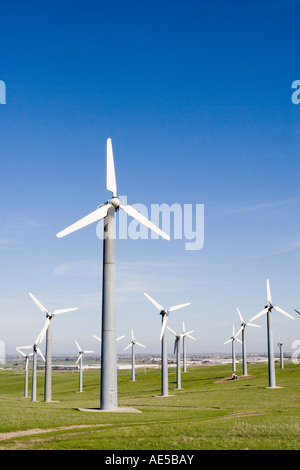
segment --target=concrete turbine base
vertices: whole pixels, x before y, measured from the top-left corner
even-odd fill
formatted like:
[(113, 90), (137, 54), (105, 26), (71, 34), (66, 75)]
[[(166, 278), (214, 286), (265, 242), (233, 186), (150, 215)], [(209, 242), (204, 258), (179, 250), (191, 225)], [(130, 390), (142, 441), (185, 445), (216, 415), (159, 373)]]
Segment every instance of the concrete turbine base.
[(109, 409), (91, 408), (78, 408), (79, 411), (90, 412), (98, 412), (117, 413), (141, 413), (143, 412), (132, 407), (118, 407), (120, 408), (113, 409)]
[(152, 395), (152, 397), (159, 398), (165, 398), (172, 397), (175, 395)]

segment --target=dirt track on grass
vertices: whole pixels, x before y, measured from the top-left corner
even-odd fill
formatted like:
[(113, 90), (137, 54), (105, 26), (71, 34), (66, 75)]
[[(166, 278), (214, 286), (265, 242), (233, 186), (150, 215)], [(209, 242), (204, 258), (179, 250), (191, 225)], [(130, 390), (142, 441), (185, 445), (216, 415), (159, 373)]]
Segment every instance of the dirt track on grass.
[(85, 428), (90, 428), (94, 427), (95, 428), (103, 426), (108, 426), (111, 424), (93, 424), (91, 425), (80, 425), (64, 426), (60, 427), (43, 429), (41, 428), (35, 428), (22, 431), (15, 431), (4, 433), (0, 433), (0, 441), (7, 440), (12, 438), (16, 438), (26, 436), (40, 434), (48, 433), (57, 431), (66, 430)]

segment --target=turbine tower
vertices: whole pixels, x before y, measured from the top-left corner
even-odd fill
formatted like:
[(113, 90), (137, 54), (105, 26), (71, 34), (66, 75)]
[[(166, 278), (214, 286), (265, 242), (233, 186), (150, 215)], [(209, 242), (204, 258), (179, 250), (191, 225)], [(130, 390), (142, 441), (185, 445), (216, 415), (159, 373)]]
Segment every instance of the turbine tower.
[(237, 310), (239, 317), (241, 321), (241, 326), (236, 335), (237, 337), (242, 331), (242, 348), (243, 368), (243, 375), (246, 376), (248, 375), (247, 368), (246, 348), (245, 334), (245, 330), (246, 326), (256, 327), (260, 328), (260, 325), (258, 325), (251, 323), (250, 322), (246, 323), (240, 312), (239, 308), (237, 308)]
[(167, 318), (170, 312), (184, 307), (190, 305), (189, 303), (182, 304), (170, 307), (166, 311), (161, 305), (148, 295), (149, 294), (143, 293), (153, 305), (159, 310), (162, 317), (162, 324), (160, 336), (160, 340), (162, 344), (161, 349), (161, 360), (162, 364), (161, 373), (161, 396), (168, 396), (168, 372), (167, 351), (167, 346), (165, 332), (167, 322)]
[(60, 238), (92, 223), (104, 218), (103, 255), (102, 301), (102, 323), (101, 346), (101, 378), (100, 401), (100, 410), (117, 410), (117, 365), (116, 342), (116, 322), (115, 299), (115, 213), (120, 209), (159, 235), (168, 240), (171, 238), (131, 206), (121, 204), (117, 196), (117, 190), (112, 145), (110, 137), (107, 141), (107, 182), (106, 186), (108, 191), (112, 192), (112, 198), (100, 206), (94, 211), (60, 232), (56, 236)]
[(235, 329), (233, 325), (233, 332), (232, 336), (229, 340), (224, 343), (224, 345), (230, 343), (228, 342), (232, 342), (232, 371), (235, 372), (236, 370), (235, 353), (235, 343), (236, 339), (239, 343), (243, 344), (242, 343), (237, 337), (237, 334), (235, 334)]
[(273, 336), (271, 320), (271, 313), (272, 309), (276, 310), (280, 313), (288, 317), (289, 318), (294, 319), (294, 317), (289, 314), (279, 307), (272, 304), (272, 299), (271, 295), (269, 279), (267, 279), (267, 299), (270, 305), (266, 305), (264, 309), (256, 315), (250, 319), (250, 322), (258, 318), (266, 313), (267, 315), (267, 332), (268, 354), (268, 362), (269, 384), (269, 388), (275, 388), (276, 386), (275, 368), (274, 359), (274, 351)]
[(186, 332), (184, 332), (178, 336), (174, 330), (167, 326), (168, 329), (173, 333), (175, 337), (174, 346), (174, 354), (176, 354), (177, 362), (177, 375), (176, 373), (177, 379), (177, 389), (181, 389), (181, 377), (180, 358), (180, 342), (181, 338), (184, 338), (194, 331), (193, 330)]
[(29, 292), (29, 294), (32, 299), (42, 312), (46, 314), (46, 320), (42, 331), (43, 337), (46, 332), (46, 349), (45, 378), (44, 401), (47, 402), (52, 402), (52, 345), (51, 322), (52, 318), (56, 315), (76, 310), (79, 308), (71, 308), (55, 310), (54, 309), (53, 313), (49, 312), (33, 294)]
[(24, 398), (27, 398), (28, 396), (28, 377), (29, 361), (29, 357), (33, 355), (33, 352), (29, 353), (31, 354), (25, 354), (20, 348), (22, 347), (16, 347), (16, 349), (21, 355), (25, 357), (25, 372), (24, 391)]
[[(183, 352), (183, 372), (186, 372), (186, 348), (185, 341), (186, 337), (188, 337), (194, 340), (196, 340), (197, 339), (193, 337), (189, 334), (187, 334), (182, 338)], [(187, 332), (186, 331), (185, 328), (185, 324), (183, 320), (183, 333)]]
[(77, 341), (75, 339), (75, 343), (79, 351), (79, 355), (77, 360), (76, 363), (77, 365), (79, 361), (80, 362), (79, 371), (79, 392), (82, 392), (82, 379), (83, 367), (82, 362), (83, 354), (94, 353), (94, 351), (84, 350), (80, 347)]
[(142, 344), (136, 341), (135, 342), (133, 331), (131, 328), (131, 340), (130, 344), (123, 349), (124, 351), (131, 347), (132, 349), (132, 381), (135, 381), (135, 350), (134, 352), (135, 346), (136, 344), (144, 348), (147, 347)]

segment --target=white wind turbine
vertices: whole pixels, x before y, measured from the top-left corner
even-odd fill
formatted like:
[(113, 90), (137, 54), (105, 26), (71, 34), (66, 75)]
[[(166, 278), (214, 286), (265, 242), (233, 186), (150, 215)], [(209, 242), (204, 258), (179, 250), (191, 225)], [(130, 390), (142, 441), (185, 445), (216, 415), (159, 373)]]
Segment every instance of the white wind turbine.
[(131, 340), (130, 344), (123, 349), (124, 351), (131, 347), (132, 349), (132, 381), (135, 381), (135, 352), (134, 350), (136, 345), (140, 346), (144, 348), (147, 347), (136, 341), (135, 342), (133, 330), (131, 328)]
[[(32, 349), (32, 353), (33, 357), (32, 383), (32, 388), (31, 401), (36, 401), (37, 378), (37, 354), (39, 354), (44, 362), (45, 362), (45, 358), (40, 349), (38, 346), (43, 340), (45, 332), (44, 327), (43, 328), (36, 339), (33, 345), (23, 346), (19, 346), (18, 348), (19, 352), (22, 349)], [(26, 377), (25, 380), (26, 382)]]
[(54, 316), (60, 314), (76, 310), (79, 308), (71, 308), (54, 310), (52, 313), (47, 310), (35, 296), (31, 293), (28, 293), (32, 299), (42, 312), (46, 314), (46, 320), (41, 334), (43, 338), (46, 332), (46, 349), (45, 378), (44, 401), (48, 402), (52, 400), (52, 344), (51, 325), (51, 321)]
[(170, 307), (166, 310), (156, 301), (147, 294), (145, 292), (144, 294), (153, 305), (159, 310), (162, 317), (162, 324), (160, 336), (160, 339), (162, 343), (161, 352), (161, 359), (162, 363), (161, 374), (161, 396), (168, 396), (168, 371), (167, 350), (167, 346), (165, 332), (167, 322), (167, 318), (170, 312), (171, 312), (189, 305), (192, 303), (187, 303), (174, 306)]
[(79, 361), (80, 362), (79, 369), (79, 392), (82, 392), (82, 380), (83, 366), (82, 362), (83, 354), (87, 354), (94, 353), (94, 351), (84, 350), (80, 347), (77, 341), (75, 339), (75, 343), (79, 351), (79, 355), (77, 360), (76, 363), (77, 365)]
[(113, 410), (117, 409), (117, 360), (115, 335), (116, 331), (115, 290), (115, 213), (120, 209), (159, 235), (168, 240), (171, 238), (130, 205), (122, 205), (117, 196), (117, 189), (112, 144), (110, 137), (107, 141), (107, 182), (106, 186), (108, 191), (112, 192), (112, 198), (100, 206), (94, 211), (60, 232), (56, 236), (60, 238), (92, 223), (104, 218), (103, 254), (102, 305), (102, 313), (101, 358), (101, 373), (100, 410)]
[(183, 332), (183, 333), (178, 335), (174, 330), (167, 326), (168, 329), (173, 333), (175, 337), (174, 346), (174, 354), (176, 354), (177, 362), (177, 389), (181, 389), (181, 378), (180, 359), (180, 342), (181, 338), (183, 338), (193, 333), (193, 330), (187, 332)]
[(239, 308), (237, 308), (237, 310), (239, 317), (241, 321), (241, 326), (236, 335), (237, 337), (242, 331), (242, 347), (243, 367), (243, 375), (247, 377), (247, 365), (246, 350), (245, 331), (246, 326), (256, 327), (260, 328), (260, 325), (258, 325), (248, 322), (246, 323), (240, 312)]
[(283, 353), (283, 343), (279, 338), (278, 344), (280, 352), (280, 368), (283, 369), (284, 369)]
[(272, 309), (276, 310), (280, 313), (288, 317), (289, 318), (294, 319), (294, 317), (289, 314), (279, 307), (272, 304), (272, 299), (271, 295), (269, 279), (267, 279), (267, 299), (270, 305), (266, 305), (264, 309), (256, 315), (250, 319), (250, 322), (258, 318), (266, 313), (267, 315), (267, 331), (268, 353), (268, 362), (269, 384), (269, 388), (275, 388), (276, 386), (275, 368), (274, 359), (274, 349), (272, 328), (271, 321), (271, 313)]
[(242, 344), (242, 342), (237, 338), (237, 334), (235, 334), (235, 329), (233, 324), (233, 332), (232, 336), (229, 340), (224, 343), (224, 345), (230, 343), (228, 342), (232, 342), (232, 371), (235, 372), (236, 370), (235, 353), (235, 341), (237, 341)]
[[(194, 340), (196, 340), (196, 338), (195, 338), (189, 334), (187, 334), (182, 338), (183, 350), (183, 372), (186, 372), (186, 350), (185, 343), (186, 337), (188, 337)], [(183, 320), (183, 333), (187, 332), (186, 331), (185, 328), (185, 324)]]
[(16, 347), (16, 349), (24, 358), (25, 356), (25, 373), (24, 392), (24, 398), (27, 398), (28, 396), (28, 377), (29, 361), (29, 357), (33, 355), (33, 352), (29, 353), (31, 354), (25, 354), (20, 348), (22, 347)]

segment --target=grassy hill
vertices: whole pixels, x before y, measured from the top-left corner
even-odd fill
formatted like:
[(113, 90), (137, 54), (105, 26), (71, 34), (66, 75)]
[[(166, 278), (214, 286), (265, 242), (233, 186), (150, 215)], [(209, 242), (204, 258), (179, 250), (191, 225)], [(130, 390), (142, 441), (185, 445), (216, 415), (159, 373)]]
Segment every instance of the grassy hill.
[[(232, 449), (297, 450), (300, 446), (299, 412), (300, 408), (300, 365), (286, 363), (282, 371), (276, 363), (276, 382), (280, 388), (268, 389), (267, 364), (248, 364), (248, 372), (252, 379), (221, 381), (231, 377), (231, 365), (197, 366), (190, 367), (187, 373), (182, 373), (182, 390), (176, 390), (176, 368), (169, 368), (169, 397), (154, 397), (160, 394), (160, 369), (136, 369), (136, 382), (131, 382), (131, 370), (118, 370), (118, 407), (134, 407), (142, 413), (112, 413), (79, 411), (80, 408), (97, 409), (100, 404), (100, 371), (88, 370), (83, 372), (83, 393), (78, 393), (78, 371), (53, 371), (52, 403), (43, 403), (44, 381), (44, 371), (38, 371), (37, 402), (22, 398), (24, 385), (24, 370), (0, 370), (0, 449), (87, 450), (211, 450)], [(31, 393), (31, 372), (29, 378), (29, 397)], [(239, 364), (237, 374), (243, 373)]]

